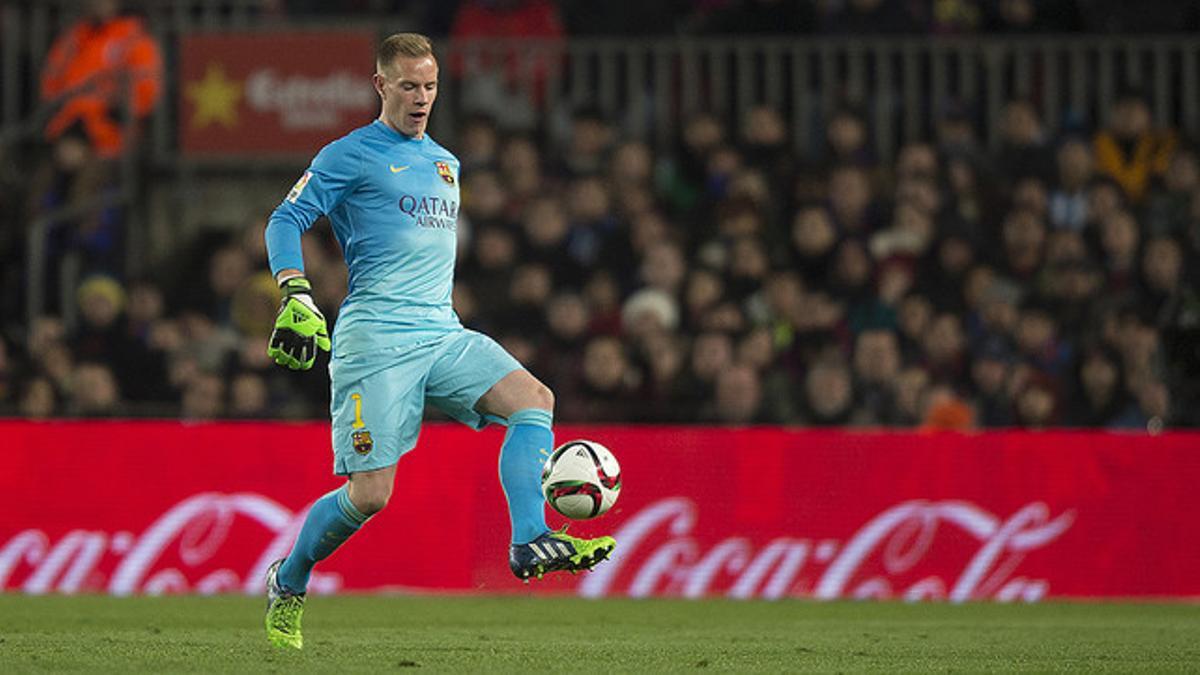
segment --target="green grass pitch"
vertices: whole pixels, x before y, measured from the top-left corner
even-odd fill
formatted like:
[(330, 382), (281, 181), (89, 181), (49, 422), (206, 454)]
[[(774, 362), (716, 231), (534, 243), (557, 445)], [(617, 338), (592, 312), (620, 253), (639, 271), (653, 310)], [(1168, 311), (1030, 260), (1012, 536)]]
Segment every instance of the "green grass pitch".
[(772, 602), (554, 599), (525, 597), (457, 598), (386, 596), (314, 597), (308, 604), (304, 623), (306, 644), (304, 652), (278, 652), (265, 642), (262, 601), (252, 597), (211, 597), (124, 598), (0, 595), (0, 672), (63, 671), (120, 672), (379, 672), (411, 667), (437, 671), (570, 672), (646, 672), (708, 670), (730, 672), (864, 671), (949, 672), (975, 671), (1200, 672), (1200, 606), (1192, 604), (1049, 603), (1038, 605)]

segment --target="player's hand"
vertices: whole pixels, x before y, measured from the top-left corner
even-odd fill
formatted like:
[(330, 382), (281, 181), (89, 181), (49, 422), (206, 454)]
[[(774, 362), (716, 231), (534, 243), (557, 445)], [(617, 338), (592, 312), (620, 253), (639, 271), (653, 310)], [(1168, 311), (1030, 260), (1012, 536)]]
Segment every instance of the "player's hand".
[(325, 318), (317, 308), (311, 296), (311, 285), (305, 277), (290, 277), (281, 284), (283, 295), (281, 306), (269, 341), (268, 354), (276, 363), (295, 370), (307, 370), (313, 366), (318, 348), (327, 352), (332, 348)]

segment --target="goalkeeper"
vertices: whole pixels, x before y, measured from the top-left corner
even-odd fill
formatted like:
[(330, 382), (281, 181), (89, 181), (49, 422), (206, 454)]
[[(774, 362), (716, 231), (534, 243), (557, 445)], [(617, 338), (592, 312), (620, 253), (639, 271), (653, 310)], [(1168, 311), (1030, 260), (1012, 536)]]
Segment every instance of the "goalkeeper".
[[(395, 34), (384, 40), (377, 51), (373, 84), (383, 104), (379, 118), (324, 147), (270, 218), (265, 233), (271, 269), (283, 291), (283, 302), (267, 349), (275, 362), (293, 369), (311, 369), (318, 350), (332, 350), (329, 368), (332, 387), (331, 424), (335, 474), (347, 476), (346, 484), (315, 501), (289, 555), (268, 570), (267, 635), (276, 646), (302, 648), (300, 617), (311, 570), (386, 505), (393, 490), (398, 459), (415, 446), (426, 402), (475, 429), (496, 421), (509, 428), (500, 449), (500, 479), (507, 499), (512, 529), (509, 564), (517, 578), (541, 577), (545, 572), (587, 570), (610, 554), (616, 542), (609, 536), (586, 541), (547, 529), (539, 470), (552, 446), (553, 393), (488, 336), (463, 328), (451, 306), (459, 199), (459, 161), (424, 133), (438, 88), (438, 66), (427, 37), (415, 34)], [(341, 307), (332, 339), (303, 272), (300, 237), (320, 215), (328, 216), (349, 270), (349, 292)]]

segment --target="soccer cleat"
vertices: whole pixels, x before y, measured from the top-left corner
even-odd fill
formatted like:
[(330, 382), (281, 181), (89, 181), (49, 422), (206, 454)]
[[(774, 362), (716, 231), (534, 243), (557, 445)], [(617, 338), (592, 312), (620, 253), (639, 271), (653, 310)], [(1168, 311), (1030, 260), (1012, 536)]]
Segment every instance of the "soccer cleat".
[(302, 593), (297, 594), (288, 591), (278, 584), (277, 575), (283, 559), (273, 562), (267, 572), (266, 583), (268, 600), (265, 623), (268, 639), (275, 647), (302, 649), (303, 645), (301, 630), (301, 621), (306, 595)]
[(589, 570), (609, 556), (615, 547), (615, 541), (610, 535), (591, 539), (583, 539), (567, 535), (565, 527), (557, 532), (547, 532), (527, 544), (515, 544), (510, 546), (509, 565), (514, 575), (519, 579), (526, 581), (531, 578), (541, 578), (548, 572), (567, 571), (573, 574), (579, 571)]

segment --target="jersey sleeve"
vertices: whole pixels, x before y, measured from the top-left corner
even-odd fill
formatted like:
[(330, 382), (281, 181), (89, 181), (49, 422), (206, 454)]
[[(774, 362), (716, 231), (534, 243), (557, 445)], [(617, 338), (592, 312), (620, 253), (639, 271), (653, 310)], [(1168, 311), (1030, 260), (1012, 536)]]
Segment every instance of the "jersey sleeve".
[(269, 218), (266, 228), (265, 237), (271, 274), (277, 274), (280, 270), (292, 268), (304, 271), (300, 238), (320, 216), (329, 214), (353, 191), (359, 178), (361, 163), (357, 146), (345, 138), (328, 145), (319, 152), (310, 165)]

